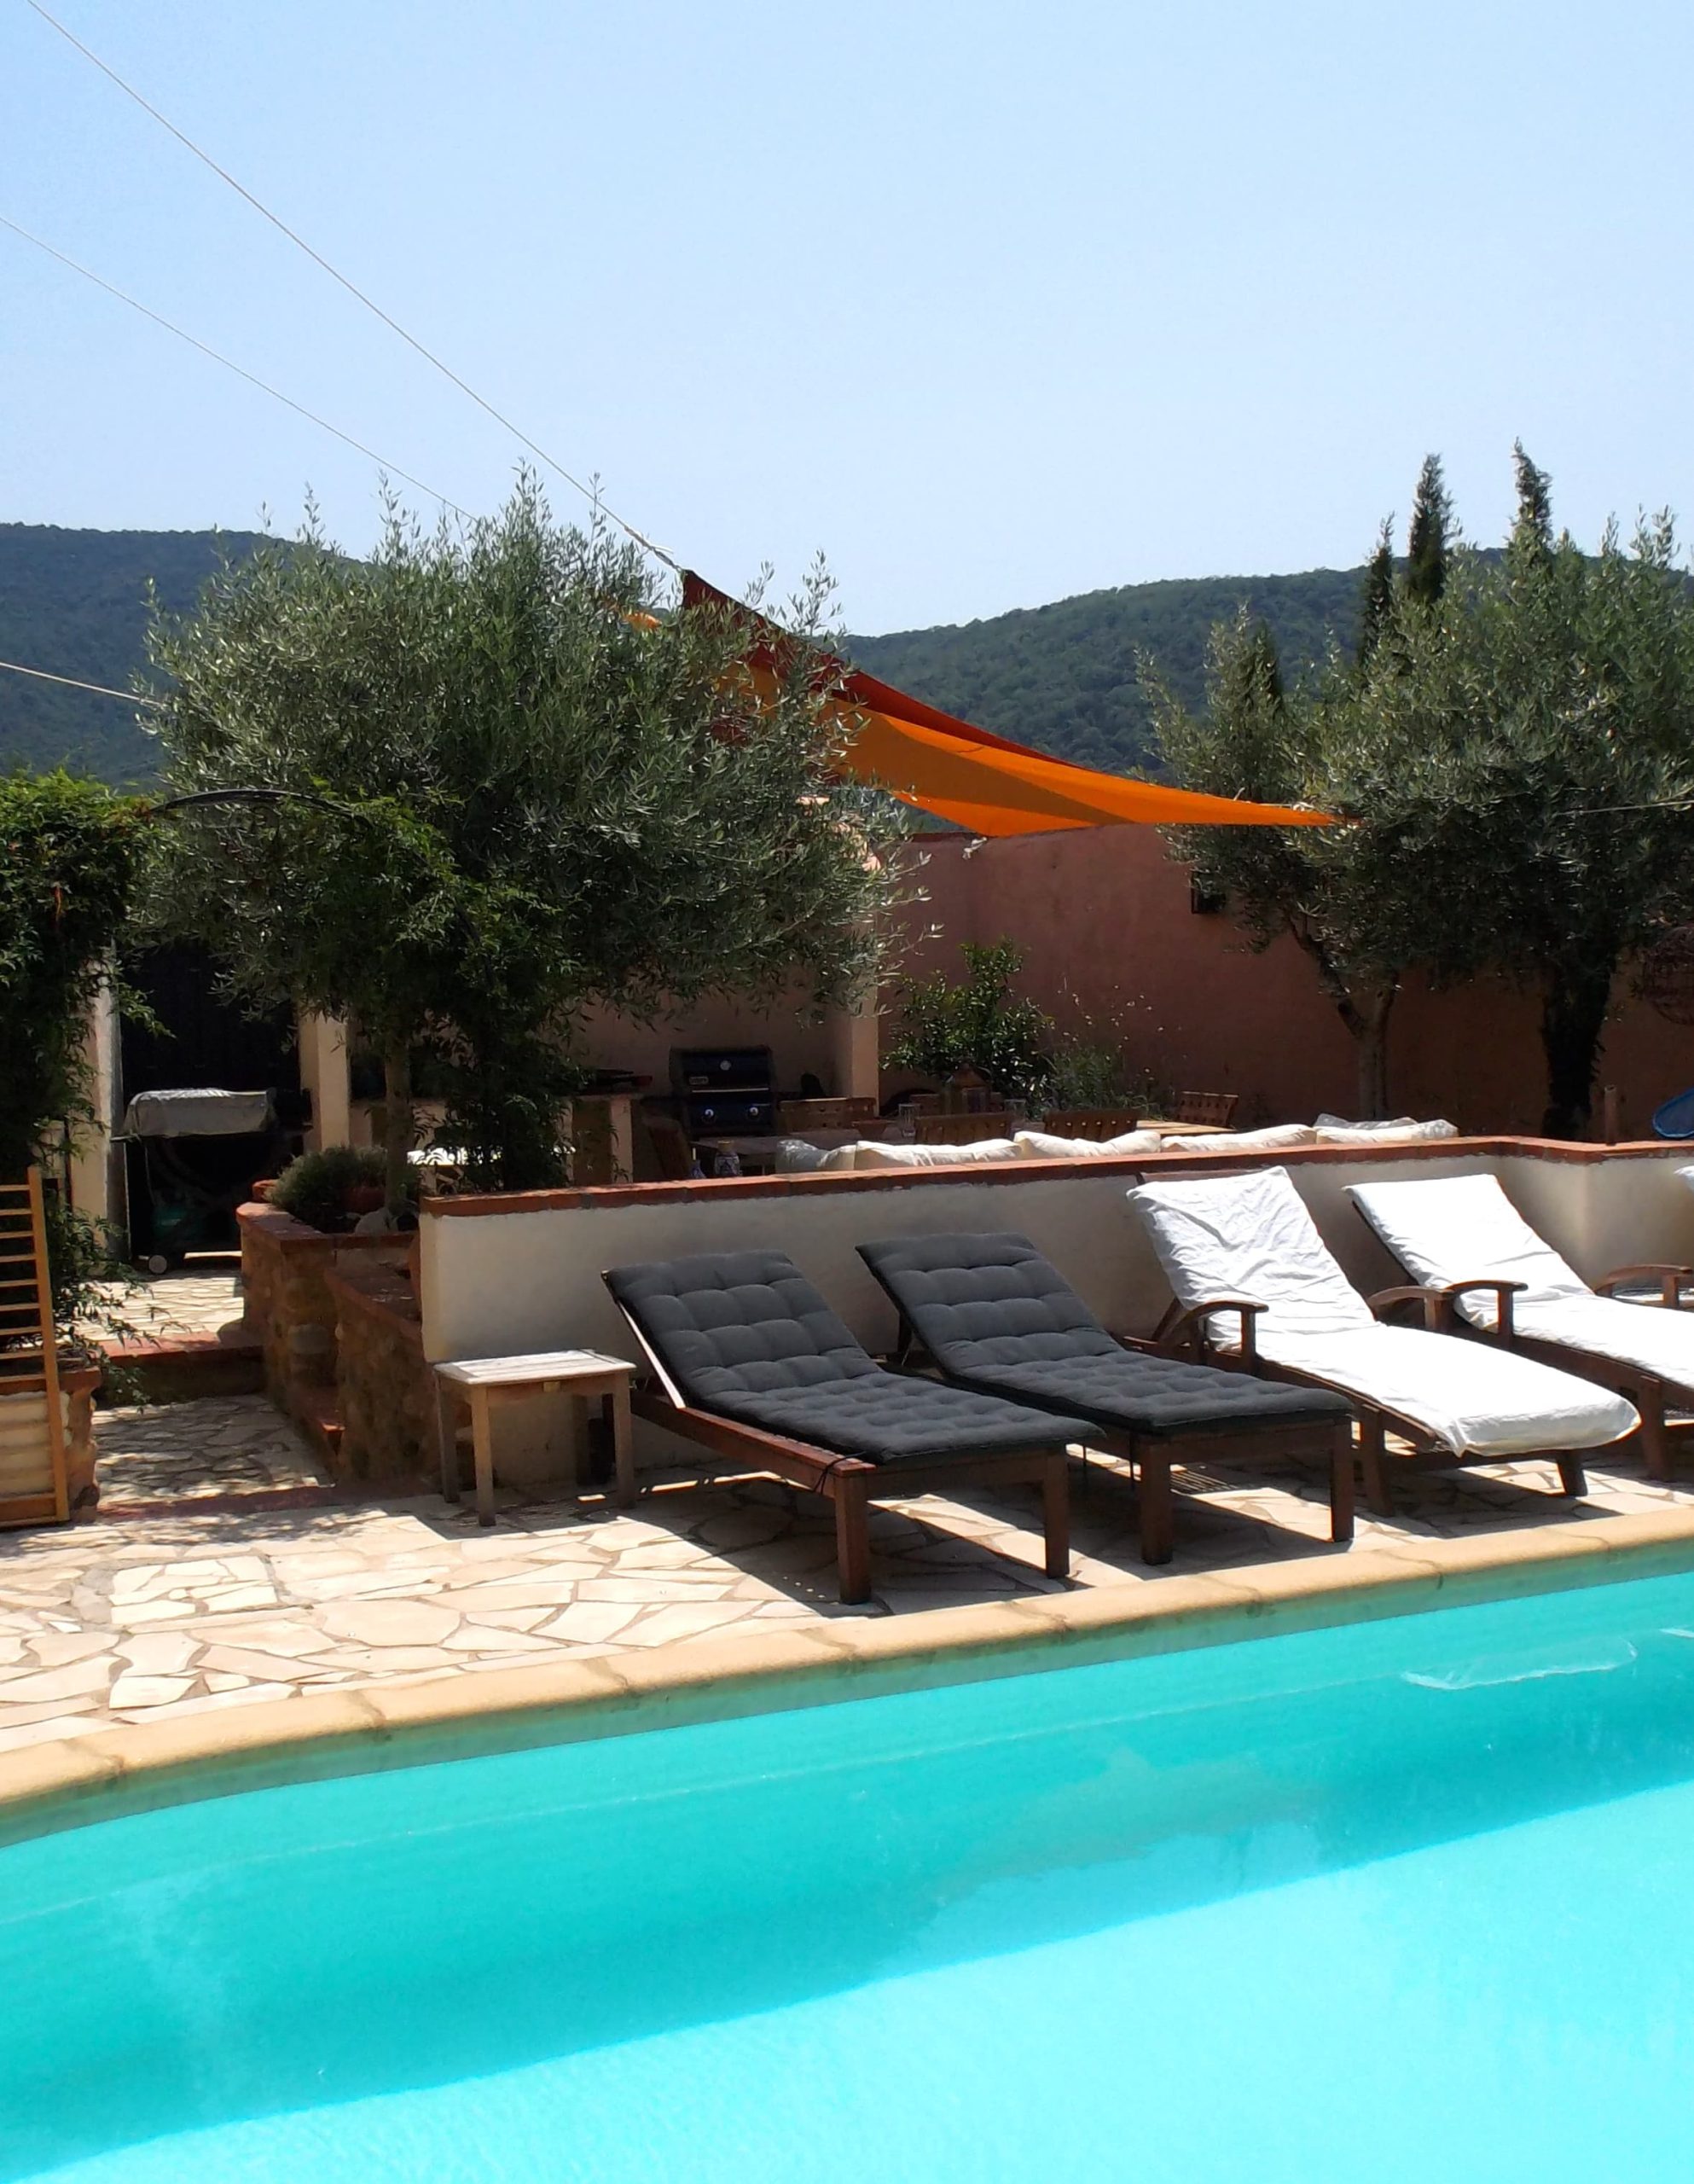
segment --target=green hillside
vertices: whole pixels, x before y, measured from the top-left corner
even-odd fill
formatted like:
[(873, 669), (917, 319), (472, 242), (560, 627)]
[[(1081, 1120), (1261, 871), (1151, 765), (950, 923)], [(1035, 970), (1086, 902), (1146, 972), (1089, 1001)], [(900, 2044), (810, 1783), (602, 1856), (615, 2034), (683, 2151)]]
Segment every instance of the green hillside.
[[(979, 725), (1089, 764), (1118, 770), (1155, 764), (1146, 703), (1135, 677), (1136, 653), (1149, 651), (1186, 698), (1198, 701), (1209, 629), (1244, 601), (1269, 622), (1291, 671), (1318, 659), (1331, 631), (1350, 643), (1356, 620), (1361, 572), (1319, 570), (1291, 576), (1163, 581), (1100, 591), (973, 623), (850, 639), (853, 659), (870, 671)], [(252, 533), (101, 531), (0, 524), (0, 658), (122, 688), (142, 662), (148, 578), (172, 612), (189, 608), (220, 549), (239, 558), (258, 543)], [(119, 784), (145, 781), (154, 770), (154, 748), (129, 710), (116, 701), (0, 672), (0, 764), (73, 763)]]
[(1212, 624), (1233, 617), (1243, 601), (1271, 626), (1285, 665), (1291, 672), (1320, 659), (1331, 631), (1349, 648), (1355, 635), (1362, 572), (1356, 569), (1265, 577), (1168, 580), (1099, 591), (981, 621), (849, 640), (855, 664), (920, 698), (985, 728), (1102, 769), (1123, 770), (1156, 764), (1148, 708), (1135, 673), (1138, 652), (1150, 653), (1175, 688), (1192, 704), (1202, 698), (1205, 648)]
[[(148, 578), (172, 612), (190, 607), (220, 549), (239, 558), (258, 543), (252, 533), (106, 531), (0, 523), (0, 658), (124, 689), (142, 661)], [(116, 701), (0, 671), (0, 767), (24, 762), (38, 768), (67, 761), (120, 785), (147, 780), (154, 769), (154, 748), (129, 708)]]

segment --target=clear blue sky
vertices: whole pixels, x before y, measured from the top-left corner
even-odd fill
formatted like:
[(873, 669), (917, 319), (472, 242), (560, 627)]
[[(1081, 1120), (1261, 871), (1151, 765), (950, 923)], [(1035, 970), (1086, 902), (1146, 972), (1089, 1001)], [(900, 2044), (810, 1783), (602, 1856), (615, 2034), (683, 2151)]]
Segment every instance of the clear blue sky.
[[(821, 546), (840, 578), (848, 625), (870, 630), (976, 617), (1129, 580), (1356, 562), (1430, 448), (1442, 452), (1467, 531), (1492, 540), (1506, 521), (1514, 435), (1553, 473), (1558, 514), (1581, 538), (1645, 503), (1694, 511), (1688, 103), (1694, 80), (1694, 12), (1684, 0), (1466, 0), (1418, 6), (1186, 4), (685, 4), (675, 0), (50, 0), (67, 23), (525, 428), (686, 561), (736, 589), (768, 558), (790, 579)], [(499, 501), (517, 452), (504, 436), (268, 229), (17, 0), (0, 0), (0, 208), (475, 510)], [(376, 498), (370, 466), (0, 231), (0, 519), (113, 527), (294, 526), (309, 481), (344, 543), (369, 539)]]

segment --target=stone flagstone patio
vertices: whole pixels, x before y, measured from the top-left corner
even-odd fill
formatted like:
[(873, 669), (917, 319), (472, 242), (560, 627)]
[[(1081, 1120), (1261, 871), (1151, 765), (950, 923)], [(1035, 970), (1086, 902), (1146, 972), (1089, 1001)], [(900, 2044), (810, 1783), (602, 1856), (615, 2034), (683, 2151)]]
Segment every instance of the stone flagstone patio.
[[(317, 1475), (304, 1443), (264, 1398), (246, 1397), (103, 1414), (97, 1424), (103, 1494), (131, 1513), (63, 1528), (0, 1536), (0, 1751), (118, 1722), (145, 1722), (370, 1682), (424, 1682), (520, 1664), (549, 1654), (583, 1657), (654, 1648), (706, 1635), (743, 1636), (840, 1616), (888, 1615), (1063, 1589), (1040, 1573), (1033, 1502), (986, 1496), (882, 1506), (873, 1515), (873, 1601), (847, 1610), (837, 1601), (830, 1516), (770, 1480), (658, 1474), (635, 1511), (622, 1513), (597, 1499), (524, 1500), (502, 1492), (492, 1533), (432, 1495), (351, 1504)], [(1073, 1475), (1073, 1586), (1157, 1587), (1167, 1578), (1331, 1554), (1322, 1484), (1316, 1470), (1180, 1475), (1176, 1555), (1163, 1571), (1139, 1562), (1134, 1494), (1108, 1461)], [(1623, 1461), (1613, 1471), (1590, 1467), (1591, 1496), (1575, 1506), (1552, 1497), (1551, 1466), (1407, 1479), (1393, 1523), (1360, 1517), (1358, 1544), (1437, 1563), (1446, 1540), (1689, 1504), (1694, 1485), (1654, 1486)]]

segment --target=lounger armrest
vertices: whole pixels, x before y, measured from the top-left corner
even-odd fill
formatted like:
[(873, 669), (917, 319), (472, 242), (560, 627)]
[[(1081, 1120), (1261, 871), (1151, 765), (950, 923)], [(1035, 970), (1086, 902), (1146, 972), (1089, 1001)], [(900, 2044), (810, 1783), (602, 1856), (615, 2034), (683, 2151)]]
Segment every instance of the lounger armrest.
[(1608, 1296), (1624, 1283), (1656, 1278), (1661, 1285), (1661, 1303), (1672, 1309), (1680, 1309), (1682, 1284), (1685, 1281), (1694, 1281), (1694, 1267), (1655, 1263), (1647, 1263), (1618, 1267), (1598, 1279), (1593, 1285), (1598, 1293)]
[(1257, 1363), (1256, 1319), (1267, 1308), (1259, 1302), (1229, 1296), (1206, 1300), (1186, 1308), (1173, 1304), (1157, 1328), (1152, 1345), (1168, 1352), (1190, 1343), (1203, 1357), (1211, 1349), (1207, 1329), (1207, 1321), (1214, 1313), (1234, 1313), (1239, 1316), (1240, 1348), (1234, 1355), (1244, 1368), (1251, 1370)]
[(1527, 1287), (1522, 1281), (1488, 1277), (1477, 1277), (1442, 1284), (1400, 1286), (1377, 1293), (1368, 1299), (1372, 1314), (1380, 1320), (1401, 1304), (1416, 1303), (1422, 1308), (1426, 1328), (1436, 1332), (1449, 1332), (1455, 1323), (1458, 1298), (1476, 1289), (1494, 1291), (1497, 1307), (1495, 1333), (1501, 1341), (1510, 1341), (1514, 1333), (1511, 1298)]

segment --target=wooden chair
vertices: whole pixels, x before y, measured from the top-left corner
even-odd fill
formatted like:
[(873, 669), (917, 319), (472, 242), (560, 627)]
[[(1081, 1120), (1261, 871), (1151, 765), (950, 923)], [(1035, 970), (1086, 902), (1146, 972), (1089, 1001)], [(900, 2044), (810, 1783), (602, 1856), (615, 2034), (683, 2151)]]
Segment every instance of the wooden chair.
[(1140, 1118), (1135, 1111), (1123, 1109), (1050, 1110), (1041, 1119), (1040, 1126), (1044, 1133), (1055, 1136), (1102, 1142), (1128, 1133), (1138, 1128)]
[(777, 1124), (780, 1133), (803, 1136), (809, 1131), (852, 1130), (880, 1123), (879, 1101), (873, 1095), (850, 1095), (784, 1101), (778, 1105)]
[(1186, 1091), (1177, 1096), (1173, 1119), (1179, 1122), (1200, 1124), (1221, 1130), (1230, 1128), (1239, 1101), (1239, 1094)]
[(962, 1112), (915, 1115), (912, 1124), (914, 1142), (937, 1145), (961, 1145), (1013, 1136), (1018, 1125), (1007, 1110), (971, 1113)]

